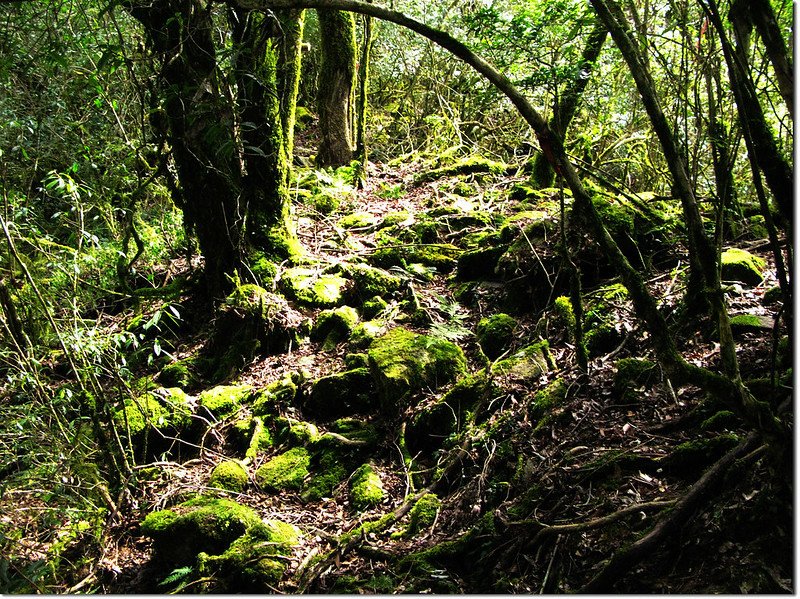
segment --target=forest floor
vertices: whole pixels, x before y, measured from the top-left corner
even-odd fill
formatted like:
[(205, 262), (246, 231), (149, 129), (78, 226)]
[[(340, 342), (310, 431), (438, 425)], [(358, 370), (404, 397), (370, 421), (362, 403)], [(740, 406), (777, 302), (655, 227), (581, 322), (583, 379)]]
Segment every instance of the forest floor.
[[(522, 172), (444, 173), (427, 183), (418, 176), (432, 165), (371, 165), (364, 188), (353, 192), (333, 213), (323, 214), (312, 202), (296, 203), (299, 236), (311, 264), (330, 270), (359, 258), (368, 261), (382, 245), (380, 225), (388, 214), (406, 213), (406, 227), (431, 221), (430, 239), (418, 229), (412, 245), (452, 244), (458, 250), (451, 264), (417, 271), (387, 267), (388, 272), (402, 272), (405, 287), (383, 299), (397, 308), (392, 325), (446, 338), (463, 349), (471, 376), (545, 338), (553, 363), (531, 378), (498, 375), (491, 399), (474, 410), (484, 414), (462, 430), (446, 431), (438, 444), (419, 443), (408, 461), (400, 434), (431, 411), (453, 385), (412, 389), (412, 397), (397, 413), (355, 413), (356, 417), (376, 426), (380, 439), (359, 459), (373, 465), (384, 490), (379, 503), (357, 510), (347, 476), (323, 499), (304, 500), (299, 490), (268, 491), (258, 485), (252, 473), (291, 444), (276, 444), (247, 465), (251, 481), (241, 493), (209, 490), (209, 476), (219, 461), (243, 457), (230, 436), (238, 416), (220, 419), (203, 437), (200, 450), (183, 452), (189, 459), (156, 458), (135, 468), (144, 475), (104, 532), (102, 546), (79, 548), (94, 558), (74, 573), (71, 591), (127, 594), (227, 590), (154, 556), (152, 540), (140, 532), (146, 514), (175, 505), (200, 492), (221, 494), (254, 509), (259, 516), (293, 524), (303, 532), (300, 541), (283, 557), (286, 572), (270, 588), (278, 592), (433, 593), (572, 592), (582, 590), (614, 554), (648, 532), (714, 463), (749, 435), (745, 423), (693, 387), (673, 388), (656, 365), (647, 377), (623, 380), (620, 365), (625, 358), (653, 358), (648, 338), (600, 257), (588, 252), (580, 265), (590, 273), (583, 287), (588, 306), (601, 314), (609, 341), (594, 347), (587, 374), (577, 369), (573, 339), (553, 309), (554, 296), (568, 295), (552, 256), (559, 232), (527, 242), (545, 271), (538, 280), (512, 275), (469, 281), (459, 271), (464, 239), (523, 213), (508, 193), (527, 178)], [(643, 593), (780, 593), (793, 591), (793, 482), (756, 449), (661, 543), (620, 576), (607, 591)], [(774, 322), (781, 302), (765, 302), (765, 291), (777, 285), (767, 242), (751, 237), (731, 243), (766, 260), (761, 284), (733, 283), (727, 289), (730, 312), (760, 317), (753, 326), (737, 329), (737, 351), (744, 380), (769, 379), (774, 371)], [(224, 384), (247, 384), (259, 390), (302, 371), (306, 387), (319, 378), (347, 370), (346, 357), (356, 350), (345, 340), (334, 345), (312, 340), (275, 355), (258, 355)], [(681, 247), (673, 246), (650, 267), (648, 284), (663, 306), (679, 307), (683, 291)], [(707, 322), (675, 328), (681, 352), (689, 362), (717, 369), (720, 348)], [(170, 352), (178, 360), (194, 355), (207, 341), (214, 326), (184, 297), (182, 303), (186, 325)], [(487, 361), (475, 334), (481, 319), (502, 312), (511, 313), (516, 326), (501, 355)], [(26, 551), (30, 559), (48, 547), (36, 546), (35, 495), (6, 493), (2, 498), (3, 518), (32, 531)], [(429, 487), (442, 502), (433, 519), (405, 535), (414, 494)], [(283, 414), (315, 423), (321, 433), (330, 427), (302, 404), (285, 407)], [(533, 409), (534, 399), (558, 382), (564, 392), (542, 412)], [(357, 226), (342, 227), (341, 217), (362, 212), (372, 217)], [(316, 321), (323, 308), (292, 303), (300, 313)], [(558, 205), (557, 189), (538, 198), (550, 208)], [(526, 214), (513, 232), (519, 240), (533, 216)], [(416, 318), (403, 312), (409, 296), (417, 302)], [(381, 526), (362, 527), (399, 509), (396, 520), (383, 518)], [(468, 215), (473, 220), (459, 224), (456, 217)]]

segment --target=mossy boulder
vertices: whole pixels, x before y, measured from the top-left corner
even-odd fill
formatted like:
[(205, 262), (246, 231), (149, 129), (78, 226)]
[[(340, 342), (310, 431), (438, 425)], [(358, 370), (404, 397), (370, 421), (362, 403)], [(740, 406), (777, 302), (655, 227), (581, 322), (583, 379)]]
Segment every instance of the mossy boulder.
[(320, 434), (319, 430), (315, 424), (310, 422), (295, 419), (289, 417), (281, 416), (274, 419), (275, 435), (277, 442), (286, 444), (308, 446), (314, 443), (320, 438)]
[(246, 593), (271, 593), (286, 571), (287, 565), (285, 557), (291, 554), (291, 549), (300, 542), (301, 532), (296, 526), (279, 520), (271, 519), (250, 527), (245, 534), (234, 541), (225, 552), (219, 555), (199, 554), (197, 562), (198, 575), (214, 581), (213, 592)]
[(398, 407), (402, 399), (414, 392), (423, 388), (435, 389), (457, 379), (466, 373), (466, 359), (462, 350), (452, 342), (436, 337), (416, 334), (399, 326), (385, 335), (374, 340), (369, 347), (368, 356), (370, 370), (375, 380), (384, 406)]
[(241, 407), (242, 403), (252, 395), (253, 391), (253, 387), (246, 385), (221, 385), (212, 388), (201, 393), (198, 399), (199, 405), (206, 410), (208, 414), (218, 419), (226, 417), (234, 413)]
[(123, 431), (129, 431), (132, 439), (141, 440), (150, 428), (161, 431), (167, 431), (176, 432), (190, 424), (192, 412), (191, 398), (179, 388), (158, 388), (135, 399), (131, 398), (125, 400), (123, 408), (115, 412), (113, 418), (116, 426)]
[(158, 375), (158, 381), (165, 387), (177, 387), (183, 389), (191, 388), (198, 383), (198, 377), (192, 366), (194, 360), (188, 359), (174, 362), (164, 367)]
[(157, 557), (172, 564), (192, 565), (198, 553), (203, 552), (214, 555), (222, 554), (233, 541), (245, 534), (250, 528), (261, 524), (261, 518), (250, 508), (228, 499), (199, 496), (172, 508), (150, 513), (141, 524), (141, 530), (144, 535), (153, 539)]
[(256, 481), (260, 487), (273, 491), (280, 491), (285, 489), (294, 490), (301, 489), (304, 479), (309, 475), (310, 455), (307, 449), (303, 447), (295, 447), (273, 458), (264, 464), (256, 471), (255, 476)]
[(290, 307), (285, 298), (252, 284), (237, 285), (227, 298), (217, 317), (213, 334), (205, 351), (207, 358), (206, 374), (214, 381), (224, 380), (234, 374), (257, 355), (265, 355), (281, 353), (299, 345), (308, 334), (310, 327), (309, 319)]
[(656, 363), (650, 360), (635, 358), (622, 358), (615, 363), (616, 370), (613, 383), (614, 390), (620, 395), (624, 395), (632, 400), (632, 395), (625, 393), (635, 388), (652, 386), (658, 379), (659, 373)]
[(441, 507), (441, 501), (438, 496), (432, 493), (426, 493), (420, 497), (411, 510), (409, 514), (409, 523), (405, 533), (408, 535), (415, 535), (431, 527), (435, 521)]
[(375, 400), (376, 386), (369, 369), (365, 368), (356, 368), (344, 372), (323, 377), (314, 382), (310, 392), (304, 403), (304, 409), (313, 417), (325, 420), (338, 418), (359, 413), (367, 413), (377, 410), (379, 406)]
[(477, 280), (493, 280), (497, 278), (496, 270), (499, 260), (506, 252), (508, 248), (507, 244), (492, 244), (481, 247), (475, 248), (464, 252), (458, 257), (456, 275), (458, 280), (464, 281)]
[(255, 393), (253, 399), (251, 408), (254, 415), (263, 417), (277, 413), (282, 409), (290, 405), (294, 400), (298, 391), (298, 386), (291, 376), (284, 376), (284, 377), (269, 384), (264, 388)]
[(249, 416), (236, 422), (233, 428), (233, 442), (239, 451), (243, 452), (247, 460), (252, 461), (262, 452), (267, 450), (273, 446), (273, 440), (270, 430), (266, 427), (262, 418), (258, 416)]
[(365, 321), (360, 323), (354, 328), (349, 340), (351, 345), (355, 348), (364, 349), (368, 347), (375, 339), (383, 335), (388, 331), (389, 323), (381, 319), (374, 319)]
[(555, 367), (555, 363), (549, 350), (549, 343), (545, 340), (538, 342), (525, 347), (506, 358), (492, 365), (491, 371), (494, 376), (507, 376), (514, 379), (532, 381)]
[(301, 500), (306, 501), (316, 501), (333, 495), (337, 487), (347, 478), (350, 471), (345, 463), (346, 458), (332, 448), (327, 448), (319, 453), (314, 460), (313, 475), (306, 482), (301, 493)]
[(730, 318), (730, 324), (731, 330), (734, 335), (739, 336), (745, 333), (761, 333), (772, 330), (774, 325), (773, 318), (767, 315), (745, 314), (740, 314)]
[(481, 348), (487, 357), (493, 360), (497, 358), (509, 348), (514, 338), (514, 331), (517, 325), (516, 320), (507, 314), (503, 313), (498, 313), (480, 320), (476, 328), (476, 336)]
[(382, 481), (373, 467), (369, 464), (363, 464), (353, 475), (351, 479), (350, 493), (352, 502), (356, 509), (363, 510), (378, 504), (383, 500), (384, 492)]
[(723, 280), (740, 282), (745, 284), (754, 286), (760, 284), (763, 279), (763, 272), (766, 266), (764, 260), (744, 250), (737, 248), (731, 248), (722, 253), (721, 258), (721, 276)]
[(304, 267), (297, 267), (286, 270), (282, 275), (279, 282), (281, 289), (292, 299), (306, 306), (328, 308), (335, 307), (343, 303), (345, 293), (350, 283), (346, 278), (333, 274), (326, 274), (318, 270)]
[(550, 383), (543, 389), (541, 389), (535, 393), (528, 407), (528, 413), (529, 417), (532, 421), (536, 421), (540, 424), (549, 420), (552, 413), (553, 409), (564, 403), (566, 398), (568, 389), (565, 381), (561, 378), (557, 378)]
[(442, 244), (432, 243), (428, 244), (407, 245), (401, 244), (380, 248), (374, 252), (370, 258), (372, 263), (383, 268), (389, 268), (395, 266), (406, 268), (408, 264), (416, 263), (435, 268), (440, 272), (447, 273), (453, 270), (457, 263), (457, 259), (461, 252), (458, 248), (450, 244)]
[(388, 308), (388, 304), (381, 296), (377, 295), (363, 302), (361, 310), (362, 315), (365, 320), (370, 320), (378, 316)]
[(221, 462), (212, 470), (208, 484), (209, 487), (217, 488), (239, 493), (243, 491), (249, 482), (248, 474), (245, 468), (239, 461), (233, 460), (226, 460)]
[(351, 333), (360, 320), (360, 318), (356, 310), (349, 306), (344, 306), (321, 312), (313, 329), (312, 328), (311, 340), (324, 341), (323, 347), (326, 349), (332, 349), (338, 343), (346, 339)]
[(337, 223), (338, 226), (344, 229), (365, 228), (375, 226), (381, 222), (381, 218), (368, 212), (354, 212), (339, 219)]
[(341, 265), (342, 273), (353, 281), (353, 292), (356, 297), (361, 299), (362, 301), (375, 296), (386, 298), (398, 291), (402, 286), (402, 279), (399, 277), (390, 273), (383, 269), (374, 267), (367, 264), (356, 263)]

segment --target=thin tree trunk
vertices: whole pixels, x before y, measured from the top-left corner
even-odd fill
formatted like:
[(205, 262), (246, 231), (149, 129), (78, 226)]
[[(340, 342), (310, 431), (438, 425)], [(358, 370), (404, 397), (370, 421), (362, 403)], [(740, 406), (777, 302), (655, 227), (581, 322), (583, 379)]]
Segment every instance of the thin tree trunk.
[(356, 47), (355, 24), (352, 14), (344, 11), (318, 10), (321, 37), (322, 59), (320, 70), (318, 101), (319, 124), (321, 137), (316, 161), (319, 166), (331, 166), (336, 167), (349, 164), (353, 157), (352, 137), (353, 133), (353, 106), (352, 102), (355, 80)]
[(358, 70), (358, 86), (356, 102), (355, 158), (361, 163), (362, 174), (366, 172), (366, 167), (368, 160), (368, 151), (366, 143), (366, 132), (368, 101), (367, 96), (369, 77), (369, 68), (370, 56), (373, 43), (373, 21), (371, 17), (363, 16), (363, 35)]
[(285, 150), (289, 166), (292, 162), (294, 147), (294, 132), (297, 101), (302, 64), (302, 44), (305, 21), (305, 10), (301, 9), (281, 10), (275, 13), (281, 24), (282, 36), (280, 47), (278, 87), (280, 98), (280, 112)]

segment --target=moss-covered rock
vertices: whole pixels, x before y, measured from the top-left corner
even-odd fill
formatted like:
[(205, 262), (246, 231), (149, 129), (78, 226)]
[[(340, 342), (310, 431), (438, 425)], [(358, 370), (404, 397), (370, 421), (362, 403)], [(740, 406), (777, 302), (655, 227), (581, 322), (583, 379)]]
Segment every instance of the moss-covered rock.
[(324, 311), (319, 314), (311, 335), (311, 339), (319, 341), (324, 341), (324, 349), (332, 349), (339, 342), (345, 340), (351, 333), (360, 320), (359, 316), (356, 310), (349, 306), (343, 306), (338, 308)]
[(144, 435), (149, 428), (161, 431), (169, 431), (176, 432), (190, 424), (191, 420), (192, 410), (190, 397), (179, 388), (158, 388), (137, 398), (130, 398), (125, 401), (122, 409), (116, 411), (113, 416), (115, 424), (121, 431), (129, 431), (132, 439), (136, 442), (143, 439)]
[(182, 389), (186, 389), (192, 387), (198, 383), (198, 378), (192, 367), (194, 360), (190, 359), (176, 361), (166, 366), (162, 369), (158, 376), (158, 381), (165, 387), (178, 387)]
[(214, 581), (213, 592), (250, 593), (270, 593), (283, 576), (287, 567), (287, 560), (279, 558), (290, 554), (292, 548), (298, 544), (302, 533), (296, 526), (277, 520), (269, 520), (250, 527), (246, 533), (234, 541), (226, 551), (220, 555), (209, 555), (205, 553), (198, 554), (197, 567), (200, 576)]
[(406, 268), (409, 263), (416, 263), (435, 268), (440, 272), (445, 273), (452, 271), (461, 252), (458, 248), (450, 244), (440, 244), (433, 243), (421, 245), (412, 245), (398, 244), (391, 247), (382, 247), (375, 251), (370, 258), (371, 262), (383, 268), (389, 268), (395, 266)]
[(351, 479), (350, 493), (352, 502), (356, 509), (362, 510), (377, 505), (383, 500), (384, 492), (382, 481), (374, 469), (370, 464), (363, 464), (353, 475)]
[(255, 478), (260, 487), (273, 491), (278, 491), (286, 489), (297, 490), (301, 489), (304, 479), (309, 475), (310, 455), (307, 449), (303, 447), (295, 447), (273, 458), (260, 467), (255, 474)]
[(426, 493), (420, 497), (411, 510), (409, 514), (409, 523), (405, 533), (408, 535), (415, 535), (431, 527), (435, 521), (441, 506), (441, 501), (438, 496), (432, 493)]
[(538, 421), (540, 424), (548, 419), (553, 409), (564, 403), (568, 391), (566, 383), (563, 378), (557, 378), (545, 387), (535, 393), (528, 407), (529, 418), (533, 421)]
[(637, 387), (651, 387), (658, 379), (659, 373), (654, 362), (646, 359), (632, 358), (622, 358), (615, 363), (616, 369), (613, 382), (614, 390), (620, 395), (624, 395), (627, 391)]
[(258, 454), (269, 449), (273, 446), (273, 440), (270, 430), (266, 427), (262, 418), (258, 416), (249, 416), (240, 420), (235, 423), (232, 430), (233, 442), (239, 451), (244, 452), (245, 459), (249, 461), (254, 461)]
[(730, 322), (731, 330), (734, 335), (741, 335), (745, 333), (760, 333), (766, 331), (771, 331), (774, 325), (773, 318), (767, 315), (745, 314), (740, 314), (730, 318)]
[(379, 406), (375, 400), (376, 387), (372, 376), (368, 368), (357, 368), (343, 372), (323, 377), (314, 382), (310, 393), (304, 402), (304, 409), (316, 418), (326, 420), (361, 413), (368, 413), (376, 410)]
[(555, 364), (549, 349), (549, 343), (544, 340), (525, 347), (512, 355), (492, 365), (491, 371), (494, 376), (508, 376), (520, 380), (534, 380), (551, 369), (555, 368)]
[(371, 320), (375, 318), (385, 311), (388, 307), (388, 304), (381, 296), (377, 295), (363, 302), (361, 310), (362, 315), (365, 320)]
[(150, 513), (141, 524), (141, 530), (144, 535), (153, 539), (156, 553), (159, 558), (172, 564), (191, 565), (198, 553), (203, 552), (214, 555), (223, 553), (233, 541), (245, 534), (250, 528), (261, 524), (261, 519), (252, 509), (231, 500), (199, 496), (170, 509)]
[(201, 393), (198, 399), (199, 405), (215, 418), (223, 418), (232, 414), (240, 408), (243, 402), (251, 396), (253, 392), (253, 388), (248, 385), (221, 385), (212, 388)]
[(365, 228), (375, 226), (381, 222), (381, 218), (368, 212), (354, 212), (339, 219), (338, 226), (344, 229)]
[(251, 409), (254, 415), (263, 417), (277, 413), (282, 409), (290, 405), (294, 400), (297, 394), (298, 386), (291, 376), (284, 376), (284, 377), (269, 384), (264, 388), (255, 393), (252, 403)]
[(782, 289), (778, 286), (774, 286), (765, 290), (762, 299), (762, 304), (767, 305), (772, 305), (784, 301), (784, 295)]
[(217, 381), (230, 377), (256, 356), (280, 353), (299, 345), (308, 334), (310, 327), (308, 319), (290, 306), (284, 298), (255, 285), (237, 285), (222, 307), (215, 323), (214, 332), (205, 351), (208, 364), (205, 370), (212, 380)]
[(503, 313), (498, 313), (480, 320), (476, 328), (476, 336), (481, 348), (488, 358), (493, 360), (497, 358), (507, 350), (512, 344), (514, 337), (514, 331), (517, 325), (516, 320), (507, 314)]
[(397, 408), (402, 400), (410, 394), (425, 387), (436, 388), (453, 381), (466, 373), (466, 359), (461, 348), (446, 340), (430, 336), (420, 335), (399, 327), (372, 342), (368, 351), (370, 370), (376, 381), (384, 406)]
[(721, 258), (721, 276), (724, 281), (735, 281), (750, 285), (759, 285), (763, 279), (763, 271), (766, 267), (764, 260), (744, 250), (737, 248), (731, 248), (722, 253)]
[(433, 181), (440, 178), (449, 176), (482, 173), (501, 174), (505, 173), (508, 168), (506, 164), (492, 160), (479, 156), (471, 156), (457, 161), (452, 164), (422, 172), (415, 176), (414, 180), (415, 184), (420, 184)]
[(496, 270), (499, 260), (506, 252), (508, 248), (508, 244), (488, 244), (483, 247), (479, 247), (463, 252), (458, 258), (456, 275), (458, 279), (462, 281), (481, 280), (493, 280), (497, 278)]
[(245, 489), (249, 481), (248, 473), (244, 467), (239, 461), (233, 460), (227, 460), (219, 463), (212, 471), (209, 479), (208, 486), (210, 487), (222, 489), (239, 493)]
[(402, 285), (402, 278), (392, 274), (381, 268), (377, 268), (366, 264), (355, 263), (342, 265), (342, 273), (346, 276), (353, 280), (354, 287), (353, 291), (356, 297), (363, 300), (377, 296), (384, 298), (389, 297), (400, 289)]
[(389, 323), (381, 319), (374, 319), (359, 323), (353, 330), (350, 339), (350, 343), (354, 348), (365, 349), (377, 338), (385, 334), (388, 331)]
[(302, 267), (287, 269), (282, 275), (279, 282), (281, 289), (292, 299), (300, 303), (313, 307), (331, 308), (342, 304), (346, 292), (350, 283), (347, 279), (337, 275), (324, 273), (314, 269)]
[(329, 448), (320, 452), (315, 459), (314, 471), (310, 479), (305, 482), (300, 498), (304, 501), (314, 501), (333, 496), (335, 490), (347, 477), (350, 472), (345, 463), (345, 458), (337, 451)]
[(275, 435), (278, 442), (293, 445), (300, 445), (307, 446), (312, 444), (320, 438), (319, 430), (315, 424), (310, 422), (295, 419), (288, 417), (281, 416), (274, 419)]

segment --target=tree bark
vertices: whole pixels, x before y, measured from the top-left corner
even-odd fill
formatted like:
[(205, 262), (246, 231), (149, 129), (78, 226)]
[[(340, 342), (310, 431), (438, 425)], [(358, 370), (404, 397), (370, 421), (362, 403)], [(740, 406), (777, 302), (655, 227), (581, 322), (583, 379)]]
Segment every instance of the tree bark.
[(368, 159), (368, 151), (366, 143), (366, 130), (368, 101), (367, 96), (369, 77), (369, 66), (371, 51), (373, 43), (373, 24), (372, 17), (363, 16), (363, 36), (358, 67), (358, 86), (355, 113), (356, 117), (355, 138), (355, 158), (361, 163), (362, 172), (365, 172)]
[(276, 15), (280, 22), (283, 35), (280, 48), (278, 86), (280, 98), (280, 111), (285, 151), (290, 166), (292, 162), (294, 147), (294, 133), (296, 109), (302, 65), (302, 44), (305, 21), (305, 9), (292, 9), (290, 10), (276, 11)]
[(322, 60), (320, 71), (318, 99), (319, 124), (321, 137), (316, 160), (318, 166), (324, 167), (329, 166), (336, 167), (349, 164), (353, 157), (353, 94), (356, 71), (356, 43), (354, 18), (350, 12), (327, 10), (318, 10), (321, 38)]

